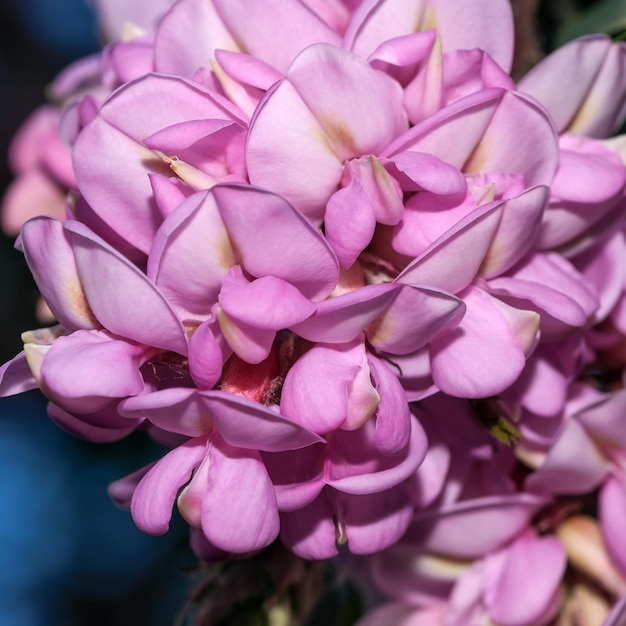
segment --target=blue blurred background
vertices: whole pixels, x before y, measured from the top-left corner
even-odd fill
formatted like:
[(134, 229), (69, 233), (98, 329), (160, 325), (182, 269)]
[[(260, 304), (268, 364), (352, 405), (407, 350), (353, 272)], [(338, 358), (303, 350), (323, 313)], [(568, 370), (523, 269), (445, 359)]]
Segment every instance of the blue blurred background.
[[(162, 451), (140, 433), (116, 444), (98, 446), (77, 440), (54, 425), (45, 414), (46, 401), (37, 391), (0, 400), (0, 626), (164, 626), (173, 624), (193, 579), (186, 571), (195, 563), (187, 545), (186, 529), (180, 519), (175, 519), (169, 534), (162, 537), (148, 537), (136, 529), (128, 512), (117, 509), (106, 493), (108, 483), (159, 457)], [(10, 181), (6, 155), (11, 137), (25, 116), (44, 101), (44, 90), (59, 70), (75, 59), (95, 51), (100, 47), (93, 13), (85, 0), (0, 0), (0, 192)], [(0, 356), (3, 363), (21, 349), (20, 332), (40, 325), (33, 315), (38, 294), (20, 254), (13, 249), (13, 241), (1, 236)]]

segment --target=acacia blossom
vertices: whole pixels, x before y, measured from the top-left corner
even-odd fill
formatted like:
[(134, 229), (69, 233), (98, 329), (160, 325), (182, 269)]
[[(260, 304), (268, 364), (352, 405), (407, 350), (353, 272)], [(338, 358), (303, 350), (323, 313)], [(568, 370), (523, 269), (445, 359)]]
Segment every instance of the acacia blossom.
[[(277, 538), (303, 559), (329, 559), (344, 551), (366, 557), (373, 582), (394, 601), (363, 618), (361, 624), (548, 626), (563, 606), (587, 611), (591, 587), (566, 571), (589, 572), (604, 591), (601, 621), (626, 589), (626, 562), (618, 525), (626, 506), (622, 426), (626, 275), (623, 219), (626, 143), (611, 137), (626, 116), (626, 46), (602, 36), (583, 37), (553, 54), (515, 85), (509, 74), (512, 58), (512, 13), (506, 0), (333, 0), (258, 0), (176, 0), (144, 5), (101, 2), (104, 27), (111, 40), (100, 56), (77, 65), (55, 83), (64, 96), (63, 110), (42, 108), (15, 139), (13, 161), (20, 177), (4, 203), (4, 224), (22, 229), (17, 243), (58, 325), (24, 333), (24, 351), (0, 368), (0, 394), (7, 395), (38, 387), (48, 399), (50, 418), (77, 436), (105, 443), (143, 429), (169, 449), (160, 459), (111, 485), (111, 495), (146, 533), (165, 534), (175, 505), (189, 526), (192, 548), (205, 561), (244, 556), (264, 548)], [(598, 523), (590, 530), (570, 513), (565, 496), (582, 500), (599, 490)], [(618, 572), (618, 584), (596, 576), (599, 561)], [(572, 547), (582, 535), (591, 537), (584, 558)], [(606, 623), (619, 623), (620, 604)]]

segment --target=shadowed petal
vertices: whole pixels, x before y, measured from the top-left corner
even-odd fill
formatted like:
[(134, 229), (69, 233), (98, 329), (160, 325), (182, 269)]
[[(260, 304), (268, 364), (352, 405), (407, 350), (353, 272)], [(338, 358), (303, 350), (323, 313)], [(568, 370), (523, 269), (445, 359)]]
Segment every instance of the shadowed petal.
[(281, 540), (295, 553), (303, 559), (330, 559), (338, 554), (335, 542), (336, 529), (333, 520), (333, 508), (323, 492), (313, 502), (302, 508), (291, 512), (281, 513)]

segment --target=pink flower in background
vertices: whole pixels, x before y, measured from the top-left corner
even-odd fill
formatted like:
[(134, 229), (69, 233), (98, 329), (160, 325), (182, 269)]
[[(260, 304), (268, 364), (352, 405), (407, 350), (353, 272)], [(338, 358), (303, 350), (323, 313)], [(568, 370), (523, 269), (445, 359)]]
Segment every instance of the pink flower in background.
[[(190, 527), (192, 548), (206, 561), (247, 555), (279, 539), (302, 559), (328, 559), (345, 552), (369, 556), (371, 579), (393, 602), (365, 617), (359, 624), (549, 626), (562, 606), (589, 606), (590, 584), (572, 571), (594, 576), (602, 562), (626, 577), (619, 523), (626, 508), (622, 427), (626, 268), (623, 229), (624, 141), (611, 137), (626, 116), (624, 46), (599, 35), (580, 39), (549, 56), (516, 85), (508, 74), (512, 59), (512, 15), (508, 2), (441, 0), (304, 1), (181, 0), (153, 4), (99, 3), (109, 43), (100, 57), (79, 63), (55, 82), (64, 109), (42, 108), (16, 137), (11, 158), (19, 178), (4, 200), (5, 227), (21, 232), (18, 243), (58, 326), (24, 333), (24, 352), (0, 368), (0, 393), (7, 395), (38, 387), (48, 397), (51, 418), (75, 435), (104, 443), (143, 429), (168, 448), (160, 459), (112, 485), (111, 493), (146, 533), (165, 533), (175, 506)], [(571, 521), (581, 509), (600, 518), (582, 559), (572, 547)], [(598, 579), (605, 601), (597, 613), (604, 620), (623, 588)]]

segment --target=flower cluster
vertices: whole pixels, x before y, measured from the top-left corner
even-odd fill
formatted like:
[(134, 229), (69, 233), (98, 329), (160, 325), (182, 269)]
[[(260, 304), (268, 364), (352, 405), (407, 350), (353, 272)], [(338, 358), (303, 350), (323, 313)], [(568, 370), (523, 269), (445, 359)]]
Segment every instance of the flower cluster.
[[(547, 625), (556, 614), (605, 616), (626, 587), (626, 547), (622, 539), (626, 497), (626, 392), (623, 388), (626, 337), (625, 140), (614, 135), (626, 115), (626, 46), (599, 35), (578, 39), (549, 56), (516, 85), (508, 74), (512, 59), (512, 14), (507, 0), (280, 0), (180, 0), (132, 6), (135, 21), (96, 58), (80, 62), (63, 73), (54, 89), (64, 104), (37, 111), (14, 141), (13, 160), (18, 177), (4, 202), (4, 225), (21, 230), (18, 243), (58, 326), (24, 333), (24, 351), (0, 370), (2, 395), (37, 387), (48, 397), (50, 418), (72, 433), (94, 441), (112, 441), (142, 428), (170, 449), (162, 459), (111, 486), (111, 493), (146, 533), (166, 533), (174, 505), (189, 524), (193, 549), (206, 560), (249, 554), (279, 538), (306, 559), (330, 559), (344, 543), (352, 554), (371, 556), (372, 578), (395, 602), (366, 617), (362, 624)], [(106, 23), (117, 25), (123, 9), (110, 1)]]

